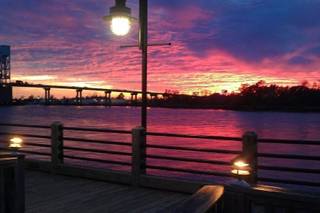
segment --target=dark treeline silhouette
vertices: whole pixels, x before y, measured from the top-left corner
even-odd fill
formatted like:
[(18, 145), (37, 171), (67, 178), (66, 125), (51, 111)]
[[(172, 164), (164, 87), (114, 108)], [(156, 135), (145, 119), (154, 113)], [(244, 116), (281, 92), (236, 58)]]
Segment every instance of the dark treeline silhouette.
[(243, 84), (239, 89), (239, 93), (234, 93), (228, 94), (227, 92), (210, 94), (206, 96), (190, 96), (184, 95), (176, 96), (169, 94), (163, 99), (152, 100), (152, 106), (170, 107), (193, 108), (215, 108), (222, 109), (245, 110), (264, 110), (287, 111), (320, 111), (320, 84), (314, 84), (311, 86), (306, 82), (302, 83), (302, 85), (289, 87), (290, 86), (281, 86), (274, 84), (267, 84), (263, 81), (260, 81), (253, 85)]

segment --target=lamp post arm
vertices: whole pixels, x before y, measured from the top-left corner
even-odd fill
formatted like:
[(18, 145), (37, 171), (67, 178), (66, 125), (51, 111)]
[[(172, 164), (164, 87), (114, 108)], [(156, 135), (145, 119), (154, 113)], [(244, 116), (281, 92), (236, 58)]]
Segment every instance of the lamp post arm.
[[(170, 46), (173, 44), (170, 42), (164, 42), (160, 43), (160, 42), (158, 43), (148, 43), (147, 47), (148, 45), (148, 47), (153, 46)], [(139, 43), (138, 45), (136, 44), (129, 44), (127, 45), (121, 45), (120, 47), (121, 49), (126, 48), (138, 48), (136, 47), (140, 48)]]

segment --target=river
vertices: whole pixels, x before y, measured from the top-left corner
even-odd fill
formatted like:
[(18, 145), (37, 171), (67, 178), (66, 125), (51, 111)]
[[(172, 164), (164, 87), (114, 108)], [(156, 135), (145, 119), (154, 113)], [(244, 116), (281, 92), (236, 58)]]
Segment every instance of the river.
[[(293, 139), (314, 140), (320, 141), (320, 113), (297, 113), (275, 112), (246, 112), (222, 110), (198, 109), (182, 109), (148, 108), (148, 131), (187, 134), (223, 136), (234, 136), (238, 137), (247, 131), (255, 131), (259, 138)], [(41, 124), (48, 125), (55, 121), (63, 122), (65, 126), (110, 128), (114, 129), (129, 130), (139, 125), (140, 121), (140, 108), (136, 107), (115, 107), (93, 106), (49, 106), (27, 105), (29, 106), (0, 107), (0, 115), (1, 123)], [(230, 142), (206, 140), (185, 139), (181, 139), (154, 137), (148, 137), (148, 144), (157, 143), (169, 145), (176, 145), (198, 147), (204, 147), (234, 150), (241, 150), (241, 143), (237, 142)], [(320, 150), (320, 146), (300, 145), (259, 145), (259, 152), (282, 153), (312, 155), (319, 156)], [(147, 153), (208, 159), (220, 159), (228, 161), (235, 156), (230, 156), (215, 154), (207, 154), (149, 149)], [(259, 163), (266, 165), (278, 165), (320, 169), (320, 163), (300, 160), (291, 161), (285, 160), (277, 161), (273, 159), (259, 159)], [(215, 170), (224, 171), (228, 168), (221, 166), (215, 166), (203, 164), (183, 163), (155, 160), (149, 159), (148, 163), (156, 165), (166, 165), (169, 163), (175, 166), (185, 168), (205, 170)], [(66, 132), (65, 135), (83, 138), (106, 139), (119, 140), (129, 142), (132, 136), (122, 136), (111, 134), (92, 133), (82, 132)], [(320, 180), (320, 175), (313, 175), (293, 174), (282, 172), (271, 172), (261, 171), (260, 174), (265, 177), (288, 177), (297, 180), (303, 180), (307, 179), (311, 181)], [(124, 156), (111, 156), (105, 155), (102, 157), (130, 161)], [(97, 154), (69, 152), (72, 154), (85, 155), (91, 157), (97, 157)], [(97, 147), (118, 150), (122, 149), (115, 146), (107, 147), (97, 145)], [(30, 131), (22, 128), (13, 128), (12, 130), (19, 132)], [(75, 142), (65, 142), (65, 144), (74, 145), (79, 145)], [(183, 174), (185, 177), (194, 178), (192, 175)], [(93, 145), (80, 144), (84, 147), (89, 147)], [(49, 134), (48, 132), (38, 132), (36, 133)], [(182, 175), (180, 174), (172, 173), (172, 175)], [(31, 140), (29, 137), (24, 140)], [(117, 166), (111, 168), (117, 169)]]

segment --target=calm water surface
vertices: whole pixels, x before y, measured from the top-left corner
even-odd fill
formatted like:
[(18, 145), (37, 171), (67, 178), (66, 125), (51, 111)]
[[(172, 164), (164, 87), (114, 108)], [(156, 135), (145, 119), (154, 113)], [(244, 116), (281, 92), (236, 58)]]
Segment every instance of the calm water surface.
[[(177, 133), (234, 136), (238, 136), (242, 134), (246, 131), (255, 131), (260, 137), (277, 138), (306, 139), (320, 139), (320, 113), (295, 113), (273, 112), (242, 112), (222, 110), (202, 110), (150, 108), (148, 111), (148, 127), (149, 131), (169, 132)], [(2, 122), (6, 122), (32, 124), (49, 124), (55, 121), (62, 121), (66, 126), (101, 127), (123, 129), (129, 130), (140, 124), (140, 109), (132, 107), (115, 107), (83, 106), (79, 107), (73, 106), (20, 106), (16, 107), (0, 107), (0, 118)]]
[[(150, 108), (148, 112), (148, 131), (204, 135), (234, 136), (238, 137), (247, 131), (255, 131), (260, 138), (300, 139), (320, 141), (320, 113), (295, 113), (273, 112), (242, 112), (222, 110), (202, 110)], [(15, 107), (0, 107), (0, 122), (31, 124), (40, 124), (49, 125), (55, 121), (61, 121), (66, 126), (108, 128), (130, 130), (134, 127), (139, 126), (140, 120), (140, 109), (135, 107), (124, 107), (82, 106), (19, 106)], [(241, 150), (241, 143), (232, 141), (220, 141), (170, 138), (160, 137), (148, 137), (148, 143), (197, 147), (205, 147), (221, 149)], [(259, 145), (259, 152), (301, 154), (318, 156), (320, 152), (319, 146), (293, 145)], [(218, 154), (186, 152), (182, 152), (154, 149), (148, 149), (148, 153), (171, 156), (179, 156), (203, 159), (216, 159), (230, 161), (234, 156)], [(186, 168), (203, 170), (228, 171), (228, 167), (214, 165), (177, 162), (162, 160), (148, 159), (148, 164), (155, 165), (175, 166), (181, 168)], [(99, 133), (65, 131), (65, 136), (105, 140), (114, 140), (128, 142), (132, 139), (130, 135), (122, 135)], [(316, 162), (279, 160), (272, 159), (259, 159), (259, 164), (268, 165), (303, 167), (320, 169), (320, 163)], [(316, 181), (320, 179), (320, 175), (306, 175), (278, 172), (259, 171), (260, 176), (269, 177), (284, 177), (296, 180), (302, 180)], [(89, 153), (69, 151), (65, 150), (65, 154), (91, 157), (95, 158), (99, 157), (109, 159), (115, 159), (130, 162), (130, 158), (125, 156), (103, 155)], [(124, 149), (118, 146), (95, 145), (96, 148), (113, 150), (130, 151), (130, 148)], [(88, 147), (92, 147), (93, 145), (69, 141), (65, 141), (65, 145)], [(12, 132), (31, 132), (22, 128), (11, 128)], [(170, 173), (172, 175), (194, 178), (194, 176), (186, 174)], [(39, 143), (49, 143), (47, 141), (25, 138), (26, 141), (35, 141)], [(122, 170), (126, 168), (108, 165), (108, 168), (118, 169)], [(36, 134), (49, 134), (49, 131), (37, 131)], [(163, 175), (163, 172), (150, 170), (149, 172)], [(49, 150), (39, 149), (45, 153)], [(203, 176), (201, 178), (213, 178)]]

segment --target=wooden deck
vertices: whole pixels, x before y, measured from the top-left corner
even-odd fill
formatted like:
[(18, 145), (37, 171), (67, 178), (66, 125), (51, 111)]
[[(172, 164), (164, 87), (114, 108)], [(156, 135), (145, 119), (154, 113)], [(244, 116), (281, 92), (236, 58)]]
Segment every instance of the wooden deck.
[(51, 174), (31, 171), (26, 171), (26, 212), (29, 213), (66, 213), (78, 213), (85, 212), (83, 213), (128, 212), (155, 212), (177, 202), (181, 201), (190, 196), (191, 195), (164, 191), (142, 188), (136, 188), (131, 186), (114, 184), (106, 182), (102, 182), (79, 178)]

